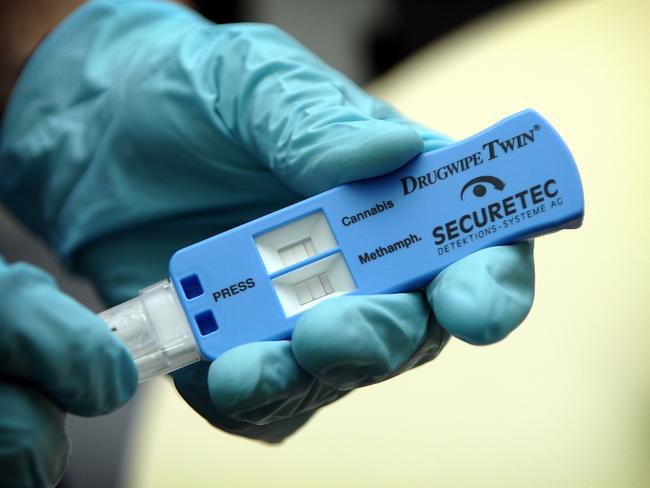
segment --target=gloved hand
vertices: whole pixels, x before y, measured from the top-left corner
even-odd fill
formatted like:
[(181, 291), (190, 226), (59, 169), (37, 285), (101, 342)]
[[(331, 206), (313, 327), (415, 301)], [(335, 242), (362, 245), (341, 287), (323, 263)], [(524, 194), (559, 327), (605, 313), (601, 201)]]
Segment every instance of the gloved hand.
[[(129, 299), (141, 288), (166, 276), (168, 259), (175, 250), (339, 184), (392, 171), (422, 151), (444, 146), (449, 140), (406, 119), (388, 105), (372, 97), (274, 27), (250, 24), (215, 25), (176, 5), (155, 2), (94, 0), (79, 9), (43, 42), (26, 67), (10, 102), (0, 149), (0, 173), (13, 175), (0, 183), (0, 191), (15, 212), (49, 239), (69, 262), (94, 279), (110, 305)], [(532, 245), (526, 243), (481, 251), (446, 269), (422, 292), (331, 299), (303, 314), (291, 341), (247, 344), (224, 354), (212, 364), (196, 364), (173, 375), (179, 392), (199, 414), (226, 431), (269, 441), (279, 441), (303, 424), (317, 409), (357, 387), (378, 382), (436, 357), (451, 333), (471, 343), (484, 344), (504, 338), (526, 316), (533, 299)], [(39, 195), (38, 206), (28, 205), (33, 194)]]
[(52, 486), (61, 478), (68, 457), (69, 447), (64, 428), (65, 412), (86, 416), (105, 414), (124, 404), (134, 393), (137, 381), (135, 366), (124, 346), (115, 339), (97, 316), (57, 289), (53, 280), (44, 272), (26, 264), (8, 265), (0, 260), (0, 486)]

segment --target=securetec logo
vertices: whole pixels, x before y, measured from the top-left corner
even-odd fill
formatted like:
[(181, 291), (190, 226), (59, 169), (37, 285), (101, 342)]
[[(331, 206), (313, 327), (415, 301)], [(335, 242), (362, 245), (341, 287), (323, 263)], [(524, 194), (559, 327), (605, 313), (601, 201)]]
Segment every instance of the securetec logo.
[(505, 183), (497, 177), (487, 175), (474, 178), (468, 181), (462, 188), (460, 194), (461, 200), (464, 200), (465, 191), (472, 187), (472, 193), (477, 197), (484, 197), (487, 193), (486, 183), (490, 185), (496, 190), (501, 191), (505, 188)]

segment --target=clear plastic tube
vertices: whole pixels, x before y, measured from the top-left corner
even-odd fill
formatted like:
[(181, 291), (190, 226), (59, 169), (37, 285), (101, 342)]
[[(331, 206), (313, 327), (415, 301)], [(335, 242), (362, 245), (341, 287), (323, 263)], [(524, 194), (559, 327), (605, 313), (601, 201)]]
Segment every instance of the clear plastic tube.
[(126, 345), (138, 368), (139, 382), (168, 373), (201, 360), (199, 350), (173, 286), (167, 278), (141, 290), (137, 297), (109, 309), (99, 314), (114, 334)]

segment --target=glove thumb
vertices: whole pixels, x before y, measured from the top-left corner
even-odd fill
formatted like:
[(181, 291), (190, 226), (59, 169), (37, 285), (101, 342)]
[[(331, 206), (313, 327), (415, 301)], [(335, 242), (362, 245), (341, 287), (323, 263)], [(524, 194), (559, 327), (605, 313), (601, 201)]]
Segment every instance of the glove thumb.
[[(342, 75), (326, 65), (289, 36), (273, 26), (246, 24), (229, 28), (229, 35), (224, 37), (220, 46), (226, 52), (239, 54), (223, 60), (219, 65), (217, 80), (220, 95), (215, 105), (220, 118), (248, 149), (284, 183), (299, 194), (312, 195), (346, 182), (376, 176), (395, 170), (420, 153), (424, 147), (422, 128), (404, 119), (391, 107), (368, 94)], [(239, 90), (224, 89), (233, 78), (239, 80)]]

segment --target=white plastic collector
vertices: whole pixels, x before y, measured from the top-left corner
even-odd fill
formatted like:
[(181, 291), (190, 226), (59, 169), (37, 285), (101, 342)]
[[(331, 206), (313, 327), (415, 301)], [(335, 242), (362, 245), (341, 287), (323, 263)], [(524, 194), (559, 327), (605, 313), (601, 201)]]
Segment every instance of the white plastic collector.
[(199, 350), (173, 286), (167, 278), (141, 290), (138, 296), (103, 312), (98, 315), (107, 323), (110, 329), (125, 345), (136, 363), (140, 382), (159, 375), (165, 374), (200, 360)]

